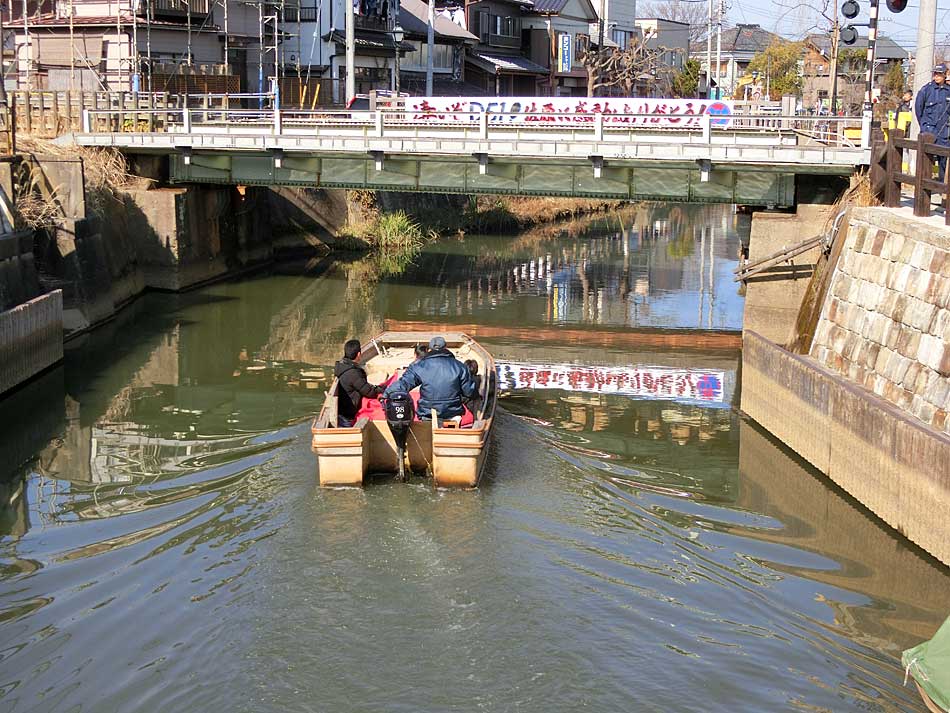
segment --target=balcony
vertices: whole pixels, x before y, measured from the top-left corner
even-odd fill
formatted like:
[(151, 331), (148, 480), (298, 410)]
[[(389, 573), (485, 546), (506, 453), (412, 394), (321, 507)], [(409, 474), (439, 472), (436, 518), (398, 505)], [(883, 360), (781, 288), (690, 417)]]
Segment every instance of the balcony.
[(146, 17), (150, 11), (152, 17), (171, 20), (185, 20), (189, 15), (194, 19), (202, 20), (211, 12), (211, 0), (138, 0), (137, 16)]
[(359, 30), (364, 30), (380, 32), (391, 32), (391, 24), (388, 18), (384, 18), (377, 15), (355, 15), (355, 28)]

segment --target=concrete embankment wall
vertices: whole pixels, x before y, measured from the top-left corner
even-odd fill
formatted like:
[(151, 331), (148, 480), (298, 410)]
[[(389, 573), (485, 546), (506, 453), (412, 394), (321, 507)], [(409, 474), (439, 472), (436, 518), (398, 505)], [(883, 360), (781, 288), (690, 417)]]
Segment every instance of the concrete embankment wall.
[(797, 355), (750, 329), (744, 333), (741, 409), (892, 526), (946, 564), (950, 564), (950, 449), (947, 417), (950, 365), (950, 231), (931, 220), (915, 218), (907, 211), (876, 208), (854, 210), (809, 355)]
[(900, 212), (877, 208), (853, 210), (846, 243), (831, 284), (830, 294), (823, 308), (810, 354), (819, 362), (924, 422), (950, 434), (950, 235), (950, 230)]
[(0, 313), (0, 395), (61, 360), (63, 355), (62, 294), (59, 290), (34, 298), (14, 308)]

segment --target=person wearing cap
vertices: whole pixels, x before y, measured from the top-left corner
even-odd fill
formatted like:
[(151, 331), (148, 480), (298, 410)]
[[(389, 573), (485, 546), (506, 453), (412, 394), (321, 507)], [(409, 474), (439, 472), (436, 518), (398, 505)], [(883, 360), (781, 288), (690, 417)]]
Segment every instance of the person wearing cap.
[(337, 394), (338, 402), (338, 427), (352, 427), (356, 419), (356, 415), (362, 404), (363, 397), (372, 398), (378, 396), (382, 391), (382, 387), (374, 385), (368, 382), (365, 370), (359, 362), (361, 354), (361, 342), (356, 339), (350, 339), (344, 345), (344, 357), (335, 364), (334, 373), (338, 380)]
[[(941, 146), (950, 146), (950, 136), (948, 136), (948, 119), (950, 119), (950, 87), (946, 82), (947, 66), (941, 63), (934, 67), (932, 81), (923, 87), (918, 93), (915, 105), (915, 110), (920, 126), (921, 133), (930, 133), (936, 137), (935, 143)], [(946, 157), (938, 157), (939, 177), (943, 179), (947, 161)]]
[(397, 393), (407, 393), (418, 386), (420, 390), (418, 409), (419, 417), (424, 420), (431, 420), (431, 411), (435, 408), (440, 422), (463, 414), (463, 399), (470, 399), (476, 393), (476, 385), (468, 368), (447, 349), (445, 339), (439, 335), (429, 340), (428, 352), (408, 366), (402, 376), (385, 390), (384, 397)]

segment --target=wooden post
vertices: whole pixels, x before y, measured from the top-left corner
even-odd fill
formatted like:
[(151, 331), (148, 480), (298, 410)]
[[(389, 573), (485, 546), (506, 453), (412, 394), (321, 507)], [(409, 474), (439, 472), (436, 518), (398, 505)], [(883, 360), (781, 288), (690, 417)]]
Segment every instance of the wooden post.
[(884, 133), (880, 128), (872, 129), (871, 138), (871, 155), (869, 175), (872, 191), (876, 197), (882, 197), (885, 191), (886, 177), (886, 171), (884, 165), (886, 158), (886, 147)]
[(944, 176), (944, 197), (945, 225), (950, 226), (950, 155), (945, 163)]
[(52, 95), (53, 102), (52, 111), (52, 115), (53, 131), (52, 136), (55, 137), (61, 133), (60, 124), (59, 97), (60, 92), (53, 92)]
[(897, 141), (904, 139), (905, 131), (898, 129), (891, 129), (889, 134), (885, 149), (886, 177), (884, 195), (884, 205), (888, 207), (899, 207), (901, 197), (901, 182), (895, 177), (902, 172), (903, 152), (897, 145)]
[(920, 217), (929, 217), (931, 208), (931, 191), (924, 187), (924, 181), (932, 179), (934, 162), (933, 157), (927, 154), (925, 147), (935, 142), (935, 135), (928, 133), (922, 133), (918, 136), (914, 200), (914, 215)]
[(26, 130), (27, 134), (32, 134), (32, 104), (29, 90), (24, 92), (25, 108), (26, 109), (25, 116)]

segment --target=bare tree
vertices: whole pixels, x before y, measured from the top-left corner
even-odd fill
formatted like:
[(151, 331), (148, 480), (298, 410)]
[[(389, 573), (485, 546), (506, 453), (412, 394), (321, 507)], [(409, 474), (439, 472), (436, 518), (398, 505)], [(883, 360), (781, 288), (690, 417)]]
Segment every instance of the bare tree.
[(669, 50), (663, 47), (647, 48), (643, 42), (631, 41), (624, 50), (615, 47), (598, 49), (592, 46), (580, 54), (579, 58), (586, 68), (588, 75), (588, 95), (592, 97), (612, 93), (617, 89), (623, 96), (633, 96), (636, 90), (642, 88), (652, 93), (659, 91), (662, 95), (669, 95), (675, 70), (661, 59)]
[(706, 3), (689, 0), (652, 0), (643, 4), (638, 10), (638, 16), (646, 18), (656, 18), (685, 23), (689, 24), (689, 38), (691, 43), (698, 42), (706, 37), (708, 26), (708, 15)]

